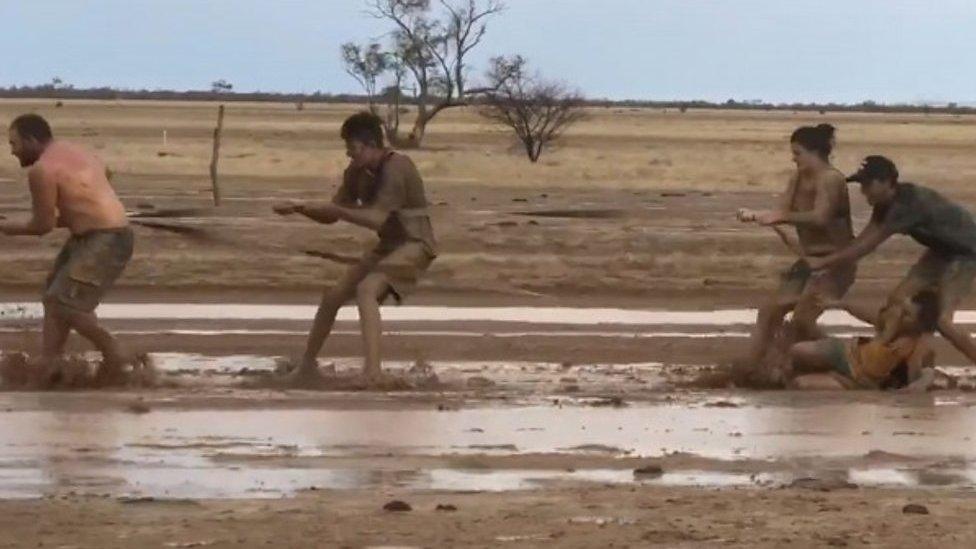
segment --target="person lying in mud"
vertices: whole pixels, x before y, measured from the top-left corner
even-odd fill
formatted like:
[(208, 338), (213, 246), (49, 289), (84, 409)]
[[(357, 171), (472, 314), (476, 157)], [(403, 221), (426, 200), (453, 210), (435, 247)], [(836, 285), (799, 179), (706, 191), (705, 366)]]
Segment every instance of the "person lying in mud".
[(400, 303), (409, 296), (436, 256), (435, 245), (422, 178), (411, 159), (386, 147), (380, 119), (372, 114), (364, 112), (349, 117), (342, 126), (341, 133), (350, 162), (344, 173), (341, 186), (330, 203), (290, 202), (276, 205), (273, 210), (280, 215), (300, 214), (320, 223), (329, 224), (343, 221), (377, 232), (379, 243), (367, 252), (332, 286), (325, 290), (311, 329), (304, 354), (290, 375), (297, 384), (314, 383), (321, 379), (317, 357), (331, 330), (339, 307), (354, 298), (358, 306), (364, 346), (364, 376), (374, 386), (382, 381), (380, 349), (381, 323), (379, 305), (390, 296)]
[(919, 185), (899, 181), (898, 169), (892, 160), (874, 154), (865, 158), (860, 169), (846, 180), (860, 183), (862, 192), (873, 210), (869, 223), (853, 242), (828, 256), (808, 258), (808, 263), (814, 271), (830, 272), (844, 265), (853, 265), (895, 234), (907, 234), (927, 249), (890, 296), (891, 302), (897, 302), (928, 288), (938, 293), (941, 315), (938, 322), (938, 331), (976, 365), (976, 345), (967, 331), (958, 329), (953, 322), (954, 314), (963, 299), (971, 292), (976, 272), (976, 224), (970, 212), (931, 189)]
[[(835, 130), (830, 124), (822, 124), (815, 127), (805, 126), (795, 130), (790, 139), (793, 161), (796, 168), (777, 209), (765, 212), (739, 211), (738, 216), (742, 222), (755, 222), (775, 228), (786, 244), (800, 256), (781, 276), (781, 285), (771, 300), (760, 306), (748, 353), (744, 360), (736, 361), (735, 368), (741, 372), (757, 368), (788, 313), (792, 311), (797, 339), (803, 340), (819, 339), (824, 336), (815, 323), (823, 311), (820, 303), (843, 298), (855, 280), (856, 268), (853, 264), (843, 264), (829, 270), (821, 276), (814, 277), (804, 257), (824, 257), (842, 248), (854, 240), (849, 197), (844, 175), (832, 166), (829, 159), (835, 144)], [(799, 243), (793, 243), (782, 229), (783, 224), (795, 226)]]
[(830, 337), (814, 341), (799, 342), (792, 345), (784, 374), (787, 387), (794, 387), (797, 376), (816, 373), (831, 373), (845, 388), (880, 389), (894, 388), (917, 392), (926, 391), (935, 379), (933, 341), (940, 317), (940, 297), (935, 291), (925, 290), (910, 297), (889, 301), (878, 311), (846, 302), (838, 302), (830, 306), (847, 311), (853, 316), (874, 326), (876, 331), (873, 337), (854, 337), (848, 340)]
[(9, 127), (9, 141), (11, 152), (28, 171), (27, 177), (32, 201), (32, 217), (26, 222), (0, 224), (0, 233), (11, 236), (44, 236), (58, 227), (68, 228), (70, 235), (57, 258), (42, 295), (44, 311), (41, 367), (51, 376), (57, 375), (71, 329), (93, 343), (104, 357), (96, 378), (106, 383), (117, 381), (124, 367), (135, 360), (99, 322), (94, 311), (104, 296), (123, 272), (133, 253), (134, 238), (123, 206), (109, 182), (105, 165), (90, 152), (77, 145), (54, 139), (50, 126), (44, 118), (34, 114), (26, 114), (16, 118)]

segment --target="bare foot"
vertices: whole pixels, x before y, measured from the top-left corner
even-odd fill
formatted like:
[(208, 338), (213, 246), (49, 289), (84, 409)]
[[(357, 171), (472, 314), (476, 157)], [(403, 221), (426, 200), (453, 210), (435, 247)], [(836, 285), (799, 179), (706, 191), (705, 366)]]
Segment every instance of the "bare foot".
[(392, 391), (409, 389), (410, 387), (406, 380), (386, 373), (381, 370), (368, 370), (363, 372), (362, 377), (364, 379), (367, 390), (378, 391)]
[(44, 357), (38, 357), (29, 359), (28, 364), (29, 375), (28, 373), (27, 389), (45, 390), (54, 388), (61, 380), (64, 361), (64, 357), (56, 357), (52, 358)]
[(284, 374), (278, 376), (278, 379), (283, 386), (296, 389), (317, 389), (322, 387), (326, 384), (327, 379), (319, 369), (317, 365), (313, 366), (302, 365)]
[(103, 361), (97, 368), (93, 381), (93, 385), (98, 388), (116, 387), (123, 386), (127, 383), (127, 377), (122, 363), (111, 361)]

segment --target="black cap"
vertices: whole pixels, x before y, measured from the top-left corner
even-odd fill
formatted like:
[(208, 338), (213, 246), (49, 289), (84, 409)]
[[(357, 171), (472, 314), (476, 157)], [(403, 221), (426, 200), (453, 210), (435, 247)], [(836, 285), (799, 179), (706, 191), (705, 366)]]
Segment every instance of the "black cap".
[(883, 156), (875, 155), (865, 157), (861, 166), (857, 172), (849, 176), (846, 180), (850, 182), (868, 183), (875, 180), (897, 182), (899, 175), (898, 170), (894, 162)]

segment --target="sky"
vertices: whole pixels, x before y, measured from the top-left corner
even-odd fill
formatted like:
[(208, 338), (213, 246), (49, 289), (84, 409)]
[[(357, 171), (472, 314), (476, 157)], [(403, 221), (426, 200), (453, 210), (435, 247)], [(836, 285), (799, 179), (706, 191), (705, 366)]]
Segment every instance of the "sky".
[[(481, 74), (490, 56), (520, 53), (543, 75), (569, 83), (590, 98), (674, 100), (764, 100), (774, 102), (976, 102), (976, 2), (969, 0), (507, 0), (508, 10), (492, 21), (487, 37), (471, 59), (473, 76)], [(0, 0), (0, 20), (6, 23), (0, 37), (0, 86), (46, 83), (56, 76), (77, 87), (109, 86), (136, 89), (207, 89), (214, 80), (225, 78), (239, 91), (323, 92), (359, 92), (357, 85), (343, 70), (338, 51), (342, 42), (383, 39), (390, 26), (365, 14), (364, 0)]]

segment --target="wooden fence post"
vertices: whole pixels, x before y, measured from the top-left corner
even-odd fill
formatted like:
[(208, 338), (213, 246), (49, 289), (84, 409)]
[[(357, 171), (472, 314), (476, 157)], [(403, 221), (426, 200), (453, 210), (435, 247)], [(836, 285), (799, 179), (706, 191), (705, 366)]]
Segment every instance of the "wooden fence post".
[(216, 206), (220, 206), (221, 196), (218, 178), (218, 166), (221, 137), (225, 109), (223, 104), (220, 104), (218, 111), (217, 125), (213, 134), (213, 149), (212, 158), (210, 166), (210, 175), (212, 183), (212, 189), (214, 204)]

